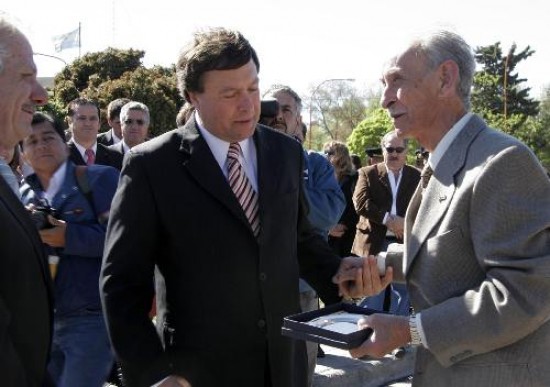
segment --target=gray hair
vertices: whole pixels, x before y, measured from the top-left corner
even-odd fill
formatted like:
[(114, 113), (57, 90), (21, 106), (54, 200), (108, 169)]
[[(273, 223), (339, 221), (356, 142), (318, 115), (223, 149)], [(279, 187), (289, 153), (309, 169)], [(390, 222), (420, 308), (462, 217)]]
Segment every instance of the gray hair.
[(140, 102), (136, 101), (130, 101), (123, 106), (120, 112), (120, 120), (123, 121), (128, 117), (128, 114), (130, 110), (137, 110), (142, 111), (145, 113), (147, 122), (149, 125), (150, 121), (150, 113), (148, 107), (144, 104)]
[(406, 138), (400, 138), (395, 130), (394, 129), (384, 134), (380, 142), (381, 148), (384, 149), (386, 141), (387, 141), (392, 138), (398, 138), (403, 140), (404, 147), (407, 148), (408, 143), (408, 139)]
[(14, 36), (18, 35), (22, 35), (18, 28), (13, 24), (5, 14), (0, 13), (0, 72), (1, 74), (4, 68), (4, 60), (8, 57), (10, 53), (8, 47), (8, 39)]
[(273, 97), (277, 94), (281, 92), (284, 92), (290, 95), (295, 101), (297, 106), (298, 112), (299, 114), (302, 110), (302, 100), (298, 94), (291, 88), (288, 86), (279, 84), (275, 84), (270, 87), (263, 95), (264, 99), (266, 97)]
[(462, 100), (466, 110), (470, 110), (471, 106), (470, 99), (471, 92), (475, 70), (475, 59), (471, 47), (467, 44), (463, 38), (456, 33), (444, 30), (439, 30), (418, 38), (413, 41), (411, 48), (425, 57), (429, 70), (433, 70), (442, 63), (447, 60), (452, 60), (458, 65), (459, 73), (459, 83), (457, 87), (457, 92)]

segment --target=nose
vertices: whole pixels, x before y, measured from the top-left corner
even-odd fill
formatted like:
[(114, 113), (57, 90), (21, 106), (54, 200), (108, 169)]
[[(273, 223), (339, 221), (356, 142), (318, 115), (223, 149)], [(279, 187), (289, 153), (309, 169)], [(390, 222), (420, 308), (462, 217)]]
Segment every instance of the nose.
[(382, 107), (385, 109), (389, 108), (396, 99), (395, 94), (391, 88), (386, 85), (384, 87), (382, 91), (381, 98), (380, 102)]
[(41, 84), (35, 79), (32, 91), (31, 98), (35, 104), (41, 106), (46, 104), (48, 99), (48, 95), (47, 92)]
[(255, 103), (254, 105), (255, 100), (255, 96), (251, 94), (247, 93), (242, 93), (242, 98), (241, 96), (239, 105), (241, 110), (249, 111), (254, 109)]

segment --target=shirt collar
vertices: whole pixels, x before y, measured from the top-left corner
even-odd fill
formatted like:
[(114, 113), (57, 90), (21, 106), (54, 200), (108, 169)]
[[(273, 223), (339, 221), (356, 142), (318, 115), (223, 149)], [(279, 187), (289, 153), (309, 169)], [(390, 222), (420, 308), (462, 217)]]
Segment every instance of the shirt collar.
[(441, 159), (448, 149), (454, 140), (462, 130), (468, 121), (473, 115), (471, 112), (467, 112), (461, 119), (454, 124), (451, 128), (444, 136), (437, 145), (433, 152), (429, 156), (428, 163), (434, 171)]
[[(230, 143), (217, 137), (205, 128), (198, 112), (195, 112), (195, 116), (197, 125), (201, 134), (207, 143), (216, 160), (222, 169), (224, 169), (230, 144)], [(248, 163), (252, 162), (252, 151), (255, 155), (255, 148), (251, 137), (239, 142), (242, 152), (241, 156), (244, 160), (244, 163)]]
[(49, 184), (47, 189), (44, 193), (47, 200), (51, 206), (53, 199), (59, 191), (64, 181), (66, 173), (67, 167), (67, 161), (66, 161), (60, 165), (60, 166), (54, 173), (50, 179)]
[(118, 137), (115, 133), (114, 129), (111, 129), (112, 138), (113, 140), (113, 144), (119, 143), (122, 139), (123, 138)]
[[(84, 147), (72, 139), (73, 144), (74, 143), (78, 150), (84, 160), (86, 160), (87, 156), (86, 158), (85, 152), (87, 148)], [(91, 148), (96, 156), (97, 156), (97, 142), (95, 142), (92, 146)]]

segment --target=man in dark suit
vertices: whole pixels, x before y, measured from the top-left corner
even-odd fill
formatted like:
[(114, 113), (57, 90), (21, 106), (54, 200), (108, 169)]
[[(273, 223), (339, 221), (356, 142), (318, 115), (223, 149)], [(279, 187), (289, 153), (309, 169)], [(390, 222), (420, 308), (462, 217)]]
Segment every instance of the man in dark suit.
[(72, 139), (68, 142), (69, 150), (69, 160), (78, 165), (91, 165), (96, 164), (112, 166), (116, 168), (120, 168), (122, 161), (122, 155), (97, 142), (97, 135), (100, 123), (100, 111), (98, 105), (92, 100), (81, 98), (77, 98), (69, 103), (67, 110), (67, 119), (72, 131)]
[(116, 144), (122, 141), (122, 130), (121, 125), (120, 114), (122, 107), (131, 100), (127, 98), (119, 98), (110, 102), (107, 107), (107, 121), (110, 127), (108, 131), (101, 133), (97, 134), (97, 142), (102, 145), (109, 146)]
[(134, 146), (138, 145), (144, 142), (147, 138), (150, 121), (150, 115), (148, 107), (143, 103), (135, 101), (130, 101), (124, 105), (124, 106), (120, 112), (121, 125), (123, 138), (120, 142), (109, 146), (108, 149), (115, 151), (120, 155), (120, 165), (114, 165), (119, 171), (122, 167), (123, 156)]
[[(305, 385), (307, 361), (303, 343), (281, 336), (282, 317), (299, 311), (298, 280), (300, 273), (315, 288), (326, 303), (339, 302), (338, 287), (330, 281), (342, 262), (308, 223), (302, 176), (303, 152), (298, 142), (269, 128), (257, 125), (260, 111), (258, 59), (253, 48), (240, 33), (219, 28), (195, 34), (193, 42), (182, 52), (177, 65), (177, 76), (182, 94), (196, 109), (185, 125), (133, 148), (126, 156), (119, 186), (112, 207), (100, 284), (110, 335), (128, 386), (149, 386), (158, 382), (162, 386), (197, 386), (284, 387)], [(362, 277), (356, 275), (355, 282), (340, 282), (340, 290), (346, 294), (362, 293)], [(148, 315), (155, 290), (152, 283), (155, 271), (157, 310), (156, 330)], [(166, 185), (166, 176), (171, 176), (171, 183)]]
[[(51, 282), (41, 242), (36, 229), (27, 212), (4, 178), (0, 176), (0, 223), (2, 227), (0, 234), (0, 371), (1, 385), (9, 387), (35, 387), (42, 386), (51, 343), (53, 310), (52, 303)], [(44, 105), (47, 100), (47, 93), (37, 81), (32, 48), (24, 35), (5, 19), (0, 16), (0, 70), (0, 145), (6, 148), (12, 148), (21, 140), (30, 133), (32, 113), (37, 105)]]
[[(386, 249), (389, 243), (402, 242), (403, 236), (404, 218), (408, 204), (418, 184), (420, 177), (419, 171), (415, 168), (406, 164), (407, 146), (407, 140), (398, 137), (396, 131), (390, 131), (383, 136), (381, 143), (383, 162), (361, 168), (358, 172), (358, 179), (353, 196), (354, 205), (359, 217), (352, 252), (360, 256), (376, 255), (381, 251)], [(401, 284), (392, 284), (381, 294), (366, 299), (361, 305), (374, 309), (388, 311), (399, 314), (409, 315), (409, 301), (405, 286)]]

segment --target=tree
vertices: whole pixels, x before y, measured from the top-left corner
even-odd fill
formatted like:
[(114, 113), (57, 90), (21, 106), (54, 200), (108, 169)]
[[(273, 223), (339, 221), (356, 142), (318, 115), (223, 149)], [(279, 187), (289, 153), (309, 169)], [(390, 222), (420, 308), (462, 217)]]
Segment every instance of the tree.
[(64, 117), (66, 113), (66, 105), (75, 98), (80, 97), (90, 98), (97, 101), (102, 111), (102, 128), (107, 129), (105, 109), (110, 101), (123, 97), (142, 102), (149, 107), (151, 115), (150, 135), (154, 136), (175, 127), (175, 118), (180, 106), (184, 105), (183, 100), (178, 91), (175, 74), (175, 67), (167, 68), (156, 66), (150, 69), (144, 67), (141, 63), (145, 51), (133, 50), (122, 50), (109, 48), (102, 52), (90, 53), (75, 61), (63, 69), (54, 79), (54, 85), (51, 103), (45, 108), (59, 117)]
[(329, 82), (324, 82), (312, 89), (310, 93), (311, 97), (308, 106), (311, 121), (309, 131), (312, 136), (314, 130), (319, 129), (323, 133), (316, 138), (324, 141), (315, 141), (320, 145), (327, 140), (342, 140), (348, 137), (352, 131), (365, 116), (365, 108), (364, 99), (349, 82), (349, 80), (342, 80), (336, 79)]
[(357, 125), (347, 140), (347, 145), (351, 153), (354, 153), (360, 156), (364, 162), (365, 156), (365, 149), (369, 147), (379, 147), (381, 139), (385, 133), (389, 131), (393, 128), (393, 124), (389, 116), (383, 108), (379, 107), (378, 109), (372, 110), (368, 117)]
[[(488, 115), (502, 115), (503, 130), (513, 134), (528, 118), (535, 116), (538, 112), (538, 102), (529, 97), (530, 88), (521, 85), (527, 80), (518, 76), (515, 72), (517, 64), (531, 56), (535, 51), (528, 46), (523, 50), (516, 54), (517, 45), (513, 44), (510, 48), (507, 55), (503, 57), (500, 42), (487, 46), (480, 46), (475, 49), (475, 60), (482, 65), (482, 69), (476, 72), (474, 78), (472, 96), (472, 109), (487, 119)], [(516, 116), (513, 120), (508, 121), (508, 117)]]

